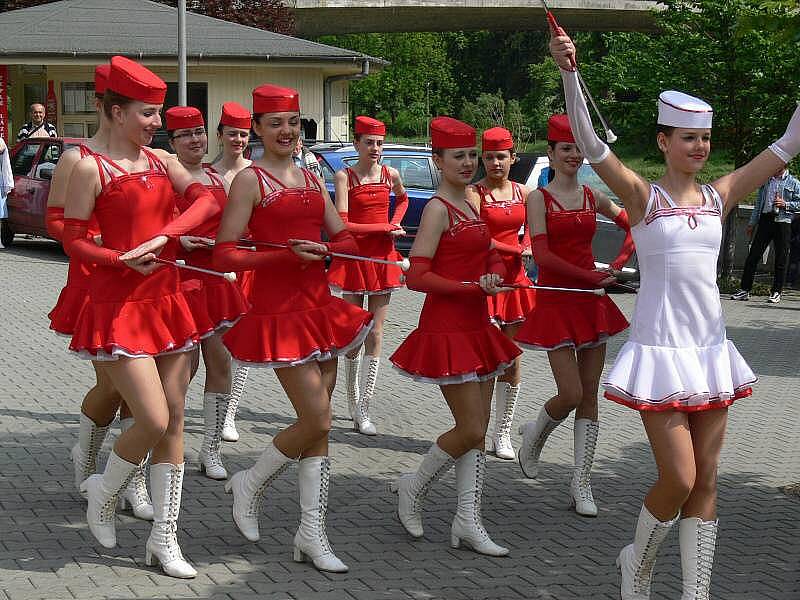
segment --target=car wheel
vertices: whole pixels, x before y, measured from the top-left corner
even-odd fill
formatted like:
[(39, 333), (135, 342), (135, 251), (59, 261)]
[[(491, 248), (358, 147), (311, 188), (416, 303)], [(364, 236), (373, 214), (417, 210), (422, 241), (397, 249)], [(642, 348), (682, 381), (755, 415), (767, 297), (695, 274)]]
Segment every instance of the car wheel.
[(8, 247), (12, 245), (14, 238), (14, 233), (7, 219), (2, 219), (4, 220), (0, 220), (0, 241), (4, 247)]

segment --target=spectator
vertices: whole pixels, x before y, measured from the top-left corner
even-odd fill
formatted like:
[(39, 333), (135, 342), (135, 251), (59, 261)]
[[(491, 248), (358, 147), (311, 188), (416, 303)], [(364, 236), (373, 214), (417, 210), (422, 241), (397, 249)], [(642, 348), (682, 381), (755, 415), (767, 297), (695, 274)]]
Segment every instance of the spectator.
[[(9, 191), (14, 188), (14, 181), (11, 169), (9, 154), (7, 147), (1, 136), (0, 139), (0, 227), (4, 227), (4, 222), (8, 215), (6, 200)], [(1, 241), (0, 248), (3, 248)]]
[[(773, 281), (769, 303), (779, 303), (786, 275), (791, 235), (791, 224), (794, 214), (800, 211), (800, 181), (790, 175), (784, 164), (758, 191), (757, 201), (746, 230), (747, 236), (753, 239), (744, 267), (740, 290), (730, 297), (734, 300), (747, 300), (752, 287), (758, 261), (772, 241), (775, 255)], [(752, 230), (757, 225), (754, 239)]]
[(322, 169), (314, 153), (304, 146), (303, 137), (299, 137), (293, 152), (293, 159), (296, 166), (310, 170), (313, 173), (318, 176), (322, 176)]
[(45, 137), (57, 137), (58, 135), (55, 126), (45, 120), (45, 106), (39, 103), (33, 103), (30, 107), (31, 121), (25, 124), (20, 130), (17, 137), (17, 142), (28, 138)]

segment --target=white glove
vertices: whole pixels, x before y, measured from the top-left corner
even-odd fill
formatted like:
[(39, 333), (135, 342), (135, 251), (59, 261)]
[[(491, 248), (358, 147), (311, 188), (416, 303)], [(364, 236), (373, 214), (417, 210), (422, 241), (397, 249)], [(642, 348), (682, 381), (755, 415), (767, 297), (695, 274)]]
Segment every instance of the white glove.
[(561, 71), (562, 80), (564, 85), (565, 101), (569, 120), (573, 135), (580, 150), (590, 163), (596, 164), (601, 162), (607, 158), (610, 152), (609, 146), (598, 137), (593, 127), (590, 114), (583, 93), (579, 84), (577, 71)]
[(798, 105), (795, 110), (788, 124), (785, 132), (783, 136), (771, 145), (768, 148), (787, 164), (796, 156), (800, 153), (800, 105)]

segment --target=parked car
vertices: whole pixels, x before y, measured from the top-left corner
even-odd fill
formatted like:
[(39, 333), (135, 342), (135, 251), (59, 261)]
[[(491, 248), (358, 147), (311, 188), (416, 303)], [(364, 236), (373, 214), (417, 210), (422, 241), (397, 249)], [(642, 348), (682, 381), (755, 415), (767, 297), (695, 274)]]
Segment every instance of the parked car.
[[(597, 267), (607, 267), (616, 257), (626, 235), (613, 221), (598, 213), (596, 217), (597, 223), (597, 231), (593, 240), (592, 247)], [(545, 170), (549, 168), (549, 160), (547, 156), (539, 156), (521, 153), (517, 163), (513, 165), (510, 174), (510, 179), (523, 184), (532, 189), (539, 187), (539, 180)], [(621, 206), (619, 199), (602, 180), (586, 160), (578, 172), (578, 181), (604, 193), (614, 202)], [(625, 281), (633, 281), (638, 280), (638, 261), (635, 252), (624, 268), (620, 280)], [(483, 170), (481, 165), (477, 178), (483, 177)]]
[(8, 195), (7, 202), (9, 215), (0, 232), (4, 246), (12, 245), (15, 234), (24, 234), (48, 237), (45, 221), (50, 182), (58, 160), (64, 151), (84, 141), (82, 138), (29, 138), (18, 143), (11, 150), (11, 166), (14, 177), (15, 187)]
[[(397, 239), (397, 247), (400, 252), (407, 253), (410, 249), (417, 231), (424, 206), (432, 196), (439, 184), (439, 175), (432, 159), (430, 147), (384, 143), (382, 163), (398, 170), (409, 197), (409, 207), (401, 223), (409, 236)], [(331, 143), (311, 145), (311, 149), (316, 155), (320, 163), (327, 188), (333, 200), (335, 198), (334, 181), (335, 172), (349, 166), (353, 166), (358, 160), (357, 152), (351, 144)], [(394, 209), (395, 195), (391, 195), (390, 215)]]

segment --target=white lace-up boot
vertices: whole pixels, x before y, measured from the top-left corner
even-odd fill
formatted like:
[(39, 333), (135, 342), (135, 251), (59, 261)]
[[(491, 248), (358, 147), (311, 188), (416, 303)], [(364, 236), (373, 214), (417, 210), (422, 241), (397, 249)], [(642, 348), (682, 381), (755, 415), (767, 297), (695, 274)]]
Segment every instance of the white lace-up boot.
[(345, 369), (345, 388), (350, 419), (357, 423), (357, 407), (360, 394), (360, 369), (361, 359), (359, 353), (354, 358), (350, 358), (345, 355), (343, 358)]
[(593, 498), (590, 480), (592, 466), (599, 429), (598, 422), (587, 419), (576, 419), (574, 425), (574, 469), (570, 488), (571, 504), (575, 509), (576, 513), (582, 516), (593, 517), (597, 516), (598, 510)]
[(643, 506), (637, 523), (634, 542), (622, 549), (616, 561), (621, 573), (621, 600), (649, 600), (653, 568), (657, 557), (658, 550), (671, 528), (677, 520), (677, 516), (670, 521), (662, 522), (657, 519)]
[(514, 460), (516, 456), (510, 437), (514, 413), (520, 389), (520, 384), (512, 385), (506, 382), (497, 382), (495, 389), (495, 414), (494, 431), (491, 442), (495, 455), (499, 458), (507, 460)]
[(231, 391), (226, 409), (225, 417), (221, 435), (223, 440), (229, 442), (236, 442), (239, 438), (239, 434), (236, 428), (235, 419), (238, 408), (249, 372), (249, 367), (242, 365), (238, 365), (236, 369), (232, 380)]
[(538, 476), (538, 463), (541, 452), (547, 439), (554, 429), (563, 422), (563, 419), (559, 420), (553, 420), (547, 412), (545, 407), (542, 407), (537, 417), (536, 421), (529, 422), (519, 428), (519, 432), (523, 437), (523, 439), (518, 456), (520, 465), (526, 477), (533, 479)]
[(212, 479), (219, 480), (226, 479), (228, 475), (223, 463), (221, 455), (222, 445), (222, 433), (228, 405), (229, 395), (221, 393), (205, 393), (203, 402), (204, 422), (204, 436), (198, 458), (200, 472)]
[(417, 471), (413, 473), (403, 475), (390, 484), (390, 490), (398, 494), (398, 517), (404, 527), (411, 536), (418, 538), (423, 536), (423, 530), (421, 513), (423, 503), (433, 483), (452, 467), (454, 463), (454, 459), (434, 443), (424, 457)]
[(376, 435), (376, 428), (369, 415), (369, 409), (374, 393), (380, 361), (379, 357), (370, 356), (365, 354), (364, 358), (364, 362), (367, 366), (367, 371), (362, 394), (356, 408), (356, 412), (354, 422), (354, 430), (366, 435)]
[(680, 600), (709, 600), (709, 595), (713, 562), (718, 528), (718, 521), (704, 521), (698, 518), (684, 518), (679, 521), (679, 535), (683, 581), (683, 592)]
[(90, 530), (100, 544), (108, 549), (116, 546), (115, 513), (119, 495), (139, 467), (119, 457), (113, 450), (109, 455), (104, 472), (92, 475), (83, 482), (80, 489), (87, 497), (87, 520)]
[[(145, 467), (148, 457), (146, 457), (136, 471), (126, 487), (119, 496), (119, 510), (125, 510), (130, 507), (135, 517), (141, 519), (151, 521), (153, 520), (153, 508), (149, 494), (147, 489)], [(132, 427), (135, 421), (131, 416), (120, 420), (120, 425), (123, 433)]]
[(508, 555), (509, 550), (494, 543), (489, 536), (482, 523), (481, 511), (482, 503), (482, 494), (484, 485), (486, 456), (484, 452), (474, 449), (464, 454), (455, 461), (456, 484), (458, 501), (456, 514), (451, 527), (451, 547), (458, 548), (462, 543), (476, 552), (481, 554), (498, 557)]
[(180, 510), (184, 464), (175, 465), (167, 463), (158, 463), (150, 466), (150, 476), (154, 502), (154, 520), (150, 535), (147, 541), (145, 563), (149, 566), (160, 565), (165, 574), (173, 577), (186, 579), (195, 577), (198, 573), (184, 558), (177, 540), (177, 523)]
[(343, 573), (348, 571), (348, 567), (334, 554), (326, 534), (326, 524), (330, 479), (330, 457), (317, 456), (299, 460), (298, 485), (301, 513), (301, 522), (294, 539), (293, 559), (297, 562), (311, 561), (317, 570), (326, 572)]
[(258, 522), (263, 502), (265, 490), (288, 466), (293, 460), (283, 454), (270, 442), (251, 468), (235, 473), (228, 481), (225, 486), (225, 492), (233, 494), (233, 506), (232, 510), (234, 522), (242, 534), (250, 541), (256, 541), (260, 538)]
[(81, 412), (79, 416), (79, 434), (78, 441), (71, 450), (71, 457), (73, 462), (75, 487), (79, 490), (84, 480), (97, 472), (97, 457), (106, 437), (109, 426), (98, 426), (88, 417)]

